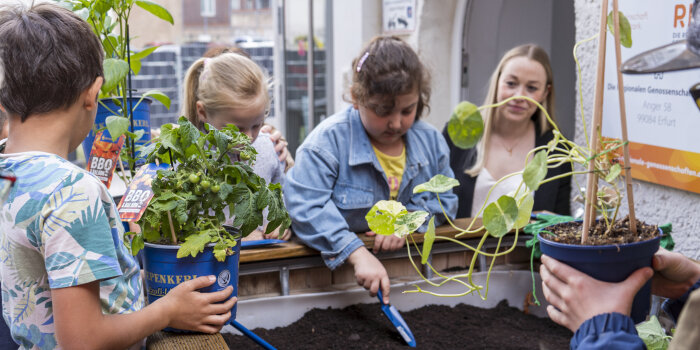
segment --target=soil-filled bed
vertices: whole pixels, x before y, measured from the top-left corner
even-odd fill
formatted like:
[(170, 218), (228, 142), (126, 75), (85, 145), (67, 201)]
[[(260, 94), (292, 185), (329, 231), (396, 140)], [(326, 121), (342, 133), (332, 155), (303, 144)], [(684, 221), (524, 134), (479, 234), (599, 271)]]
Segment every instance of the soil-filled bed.
[[(492, 309), (485, 309), (463, 304), (453, 307), (438, 305), (429, 305), (410, 311), (401, 313), (416, 339), (417, 349), (568, 349), (572, 332), (548, 319), (526, 314), (516, 308), (509, 307), (505, 300)], [(289, 326), (268, 330), (260, 328), (252, 331), (278, 349), (407, 349), (408, 347), (383, 313), (378, 303), (353, 305), (343, 309), (314, 309), (308, 312), (300, 319)], [(231, 349), (246, 349), (257, 348), (257, 344), (245, 336), (229, 334), (222, 334)]]

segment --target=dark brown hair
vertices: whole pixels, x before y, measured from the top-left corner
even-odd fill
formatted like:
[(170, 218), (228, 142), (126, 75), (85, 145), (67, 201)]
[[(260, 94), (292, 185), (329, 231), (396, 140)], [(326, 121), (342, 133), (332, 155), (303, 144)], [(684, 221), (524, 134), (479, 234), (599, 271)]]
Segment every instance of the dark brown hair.
[(23, 122), (29, 115), (46, 113), (71, 106), (85, 90), (91, 86), (97, 77), (103, 75), (102, 61), (103, 55), (101, 44), (89, 25), (71, 11), (53, 4), (43, 3), (27, 8), (20, 4), (0, 7), (0, 59), (5, 67), (4, 81), (0, 90), (0, 103), (8, 114), (20, 116)]
[(372, 39), (361, 52), (359, 56), (352, 61), (352, 69), (353, 75), (350, 90), (353, 102), (363, 104), (370, 98), (380, 96), (383, 102), (375, 112), (379, 115), (385, 115), (394, 108), (394, 101), (396, 96), (418, 91), (419, 99), (416, 111), (416, 119), (421, 117), (424, 107), (429, 109), (429, 102), (431, 90), (430, 85), (430, 75), (416, 53), (406, 42), (395, 36), (379, 36)]

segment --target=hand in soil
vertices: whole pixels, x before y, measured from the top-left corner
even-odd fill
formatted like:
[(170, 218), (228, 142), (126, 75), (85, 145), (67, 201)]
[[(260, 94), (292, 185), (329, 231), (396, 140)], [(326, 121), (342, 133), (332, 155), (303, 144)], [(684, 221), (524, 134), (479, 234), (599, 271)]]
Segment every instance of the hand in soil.
[(391, 235), (391, 236), (378, 235), (371, 231), (364, 233), (368, 236), (375, 236), (373, 251), (375, 254), (381, 251), (395, 251), (403, 247), (405, 242), (405, 239), (395, 236)]
[(163, 297), (153, 302), (154, 307), (157, 303), (164, 312), (163, 316), (169, 320), (168, 325), (170, 327), (207, 333), (216, 333), (227, 323), (231, 315), (230, 311), (236, 302), (236, 297), (226, 300), (234, 290), (230, 286), (220, 291), (208, 293), (199, 293), (199, 289), (212, 285), (217, 279), (213, 276), (203, 276), (182, 283), (171, 290)]
[(544, 296), (552, 304), (547, 307), (547, 313), (553, 321), (575, 332), (583, 322), (597, 315), (614, 312), (629, 315), (634, 297), (639, 289), (652, 277), (652, 270), (648, 267), (637, 270), (624, 281), (617, 283), (608, 283), (597, 280), (573, 268), (550, 257), (543, 255), (541, 259), (542, 263), (540, 270)]
[(390, 283), (386, 270), (380, 261), (364, 247), (360, 247), (350, 254), (348, 260), (354, 267), (355, 275), (358, 285), (362, 286), (369, 291), (372, 297), (376, 296), (378, 290), (381, 286), (385, 304), (389, 304)]
[(679, 253), (673, 252), (669, 252), (661, 247), (654, 256), (652, 264), (655, 272), (652, 282), (652, 292), (653, 294), (669, 298), (676, 299), (680, 297), (688, 291), (692, 285), (700, 279), (700, 264), (696, 263)]

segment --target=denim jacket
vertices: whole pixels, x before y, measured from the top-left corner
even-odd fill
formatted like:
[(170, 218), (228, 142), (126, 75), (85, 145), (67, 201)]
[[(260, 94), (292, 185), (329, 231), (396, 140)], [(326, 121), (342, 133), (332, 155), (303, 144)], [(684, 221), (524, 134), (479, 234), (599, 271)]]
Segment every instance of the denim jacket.
[[(296, 153), (296, 164), (287, 174), (283, 189), (286, 206), (292, 219), (292, 227), (296, 235), (309, 246), (320, 251), (326, 265), (332, 269), (342, 264), (351, 253), (364, 244), (355, 234), (369, 231), (365, 216), (376, 201), (388, 199), (390, 191), (385, 174), (374, 152), (357, 110), (350, 107), (322, 121), (307, 137)], [(449, 150), (443, 136), (433, 126), (421, 121), (416, 121), (404, 137), (406, 148), (406, 162), (397, 200), (406, 206), (409, 211), (424, 210), (432, 215), (436, 214), (436, 225), (443, 223), (445, 219), (435, 194), (427, 192), (413, 194), (412, 188), (429, 180), (435, 175), (440, 174), (450, 177), (454, 176), (449, 164)], [(439, 195), (448, 217), (455, 218), (458, 198), (451, 191)], [(424, 232), (428, 224), (424, 224), (418, 231)]]

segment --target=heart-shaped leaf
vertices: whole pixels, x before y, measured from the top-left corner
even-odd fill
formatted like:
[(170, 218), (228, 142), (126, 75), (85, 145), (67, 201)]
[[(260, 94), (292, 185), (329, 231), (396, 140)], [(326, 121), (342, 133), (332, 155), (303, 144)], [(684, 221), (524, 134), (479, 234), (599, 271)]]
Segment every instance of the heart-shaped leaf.
[(105, 119), (106, 125), (112, 139), (116, 140), (128, 130), (129, 123), (129, 119), (119, 116), (110, 116)]
[(483, 214), (483, 220), (484, 226), (489, 233), (490, 234), (495, 237), (501, 237), (508, 233), (513, 228), (518, 215), (518, 210), (515, 199), (512, 197), (504, 195), (499, 198), (496, 202), (493, 202), (486, 207)]
[(465, 101), (458, 104), (455, 108), (447, 126), (448, 135), (456, 146), (463, 149), (467, 149), (475, 146), (481, 138), (484, 132), (484, 125), (482, 117), (476, 106), (477, 105)]
[(415, 194), (425, 192), (442, 193), (448, 191), (454, 187), (459, 186), (459, 182), (455, 179), (446, 176), (439, 174), (433, 177), (427, 182), (421, 184), (413, 188), (413, 193)]
[(518, 208), (518, 215), (514, 227), (519, 229), (525, 226), (529, 223), (531, 217), (532, 211), (534, 204), (534, 197), (532, 193), (528, 193), (521, 201)]
[(528, 162), (523, 172), (523, 179), (528, 188), (534, 191), (538, 189), (540, 183), (545, 177), (547, 173), (546, 160), (546, 151), (543, 150), (536, 153), (532, 160)]
[(100, 90), (104, 93), (109, 93), (125, 78), (129, 71), (129, 67), (126, 61), (118, 59), (112, 58), (108, 58), (103, 61), (104, 78), (104, 82)]
[[(632, 46), (631, 27), (629, 20), (624, 15), (621, 11), (618, 11), (619, 15), (620, 37), (620, 44), (628, 49)], [(607, 25), (610, 32), (614, 34), (614, 25), (613, 10), (607, 15)]]

